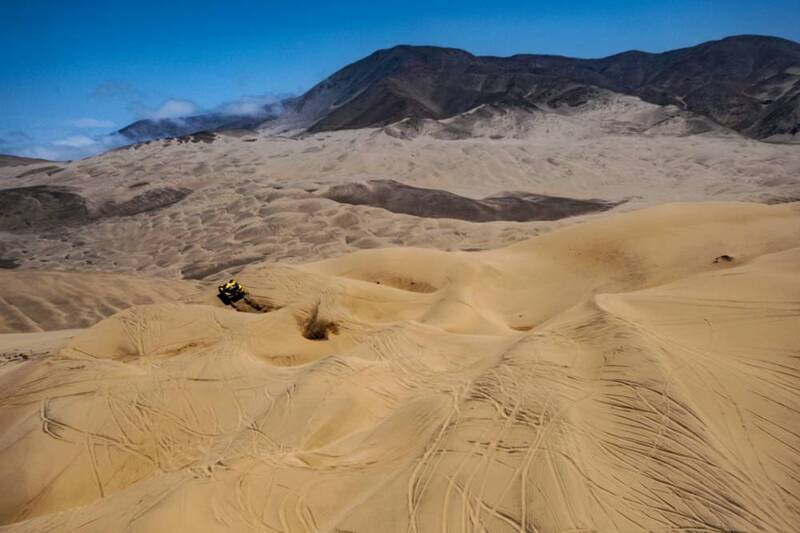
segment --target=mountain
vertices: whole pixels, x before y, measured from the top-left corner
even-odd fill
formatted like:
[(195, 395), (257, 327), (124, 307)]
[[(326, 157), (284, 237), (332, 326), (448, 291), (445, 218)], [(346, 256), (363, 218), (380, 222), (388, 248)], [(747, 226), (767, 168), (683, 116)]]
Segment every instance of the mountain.
[(179, 137), (202, 131), (215, 131), (225, 129), (249, 129), (256, 128), (265, 121), (276, 118), (278, 114), (275, 107), (270, 105), (263, 108), (263, 112), (256, 116), (240, 115), (241, 114), (210, 113), (180, 118), (148, 119), (139, 120), (117, 131), (116, 133), (131, 141), (142, 141), (159, 138), (170, 137)]
[(42, 163), (51, 163), (50, 161), (42, 159), (23, 157), (16, 156), (3, 154), (0, 154), (0, 167), (10, 167), (30, 165)]
[(548, 110), (582, 105), (608, 91), (635, 96), (654, 104), (673, 105), (757, 139), (784, 139), (800, 132), (800, 43), (774, 37), (737, 36), (663, 53), (631, 51), (600, 59), (582, 59), (543, 55), (517, 55), (509, 57), (476, 56), (459, 49), (403, 45), (379, 51), (336, 72), (301, 96), (284, 101), (282, 116), (231, 125), (228, 117), (206, 115), (175, 122), (140, 121), (120, 131), (124, 135), (163, 137), (231, 127), (258, 127), (276, 130), (307, 130), (313, 132), (383, 126), (408, 118), (446, 119), (485, 104), (509, 105)]
[(694, 47), (658, 54), (634, 51), (594, 60), (535, 55), (519, 55), (506, 58), (474, 56), (461, 50), (402, 46), (380, 51), (338, 72), (308, 92), (299, 103), (299, 112), (316, 118), (310, 129), (318, 131), (356, 128), (385, 125), (410, 116), (439, 119), (462, 113), (481, 104), (503, 102), (547, 107), (574, 106), (584, 103), (596, 95), (599, 88), (636, 96), (648, 102), (664, 105), (673, 105), (710, 118), (723, 125), (755, 138), (787, 133), (796, 134), (800, 118), (800, 44), (771, 37), (741, 36), (707, 43)]

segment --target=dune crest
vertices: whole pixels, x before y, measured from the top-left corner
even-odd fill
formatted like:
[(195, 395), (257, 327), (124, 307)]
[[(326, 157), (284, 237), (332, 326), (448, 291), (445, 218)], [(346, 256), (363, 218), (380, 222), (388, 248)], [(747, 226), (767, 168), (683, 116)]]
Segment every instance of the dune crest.
[(239, 313), (221, 306), (210, 291), (196, 304), (171, 303), (131, 307), (80, 333), (48, 357), (0, 366), (0, 478), (15, 489), (0, 502), (3, 531), (245, 531), (375, 531), (375, 524), (388, 531), (515, 531), (712, 529), (790, 531), (800, 522), (796, 466), (800, 460), (798, 332), (800, 325), (800, 205), (706, 204), (673, 204), (591, 220), (497, 250), (471, 253), (408, 248), (367, 250), (305, 265), (262, 264), (248, 267), (238, 278), (268, 313)]

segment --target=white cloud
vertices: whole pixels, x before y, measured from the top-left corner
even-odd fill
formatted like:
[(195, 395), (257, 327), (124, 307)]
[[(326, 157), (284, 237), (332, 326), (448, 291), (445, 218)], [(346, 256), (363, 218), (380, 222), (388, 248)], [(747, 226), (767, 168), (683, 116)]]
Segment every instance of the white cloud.
[(151, 113), (150, 114), (149, 118), (158, 120), (159, 119), (178, 118), (190, 116), (198, 112), (198, 107), (192, 102), (187, 100), (171, 99), (166, 101), (156, 110)]
[(114, 126), (114, 122), (107, 120), (103, 120), (92, 118), (81, 118), (70, 122), (75, 126), (81, 128), (110, 128)]
[(34, 158), (58, 161), (68, 160), (69, 158), (62, 149), (58, 149), (44, 146), (33, 146), (17, 151), (15, 155)]
[(117, 135), (107, 134), (93, 138), (81, 135), (77, 135), (57, 140), (47, 144), (33, 145), (22, 147), (10, 152), (15, 155), (61, 161), (82, 159), (125, 144), (126, 140)]
[(84, 135), (75, 135), (51, 142), (55, 146), (73, 148), (85, 148), (97, 144), (96, 140)]
[(274, 112), (274, 108), (279, 105), (279, 100), (273, 95), (262, 95), (258, 96), (244, 96), (235, 101), (226, 103), (219, 106), (218, 111), (226, 115), (247, 116), (260, 116), (269, 114), (270, 112)]

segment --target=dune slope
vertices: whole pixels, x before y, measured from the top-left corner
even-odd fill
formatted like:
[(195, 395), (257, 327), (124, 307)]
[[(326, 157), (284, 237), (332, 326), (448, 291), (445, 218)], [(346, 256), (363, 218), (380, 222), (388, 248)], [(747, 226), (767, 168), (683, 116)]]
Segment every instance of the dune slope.
[(50, 356), (0, 367), (0, 480), (13, 488), (0, 503), (3, 531), (374, 531), (377, 523), (386, 531), (743, 530), (792, 531), (799, 524), (800, 401), (800, 205), (672, 204), (608, 217), (561, 229), (499, 250), (471, 253), (413, 249), (368, 250), (306, 265), (263, 264), (249, 267), (240, 277), (254, 299), (269, 309), (268, 313), (238, 313), (217, 303), (209, 292), (205, 303), (137, 306), (117, 314), (78, 334)]
[(0, 333), (33, 332), (88, 327), (102, 319), (132, 305), (136, 305), (182, 301), (190, 301), (200, 296), (202, 284), (198, 282), (150, 279), (121, 274), (41, 271), (29, 270), (8, 270), (0, 274)]

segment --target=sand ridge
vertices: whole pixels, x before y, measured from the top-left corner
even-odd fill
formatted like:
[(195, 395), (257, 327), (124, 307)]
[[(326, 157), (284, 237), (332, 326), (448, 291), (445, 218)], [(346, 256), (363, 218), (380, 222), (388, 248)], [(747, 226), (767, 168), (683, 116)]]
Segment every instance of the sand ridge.
[[(800, 402), (797, 331), (800, 325), (800, 206), (718, 203), (668, 205), (592, 219), (499, 249), (479, 252), (447, 252), (429, 249), (366, 250), (308, 264), (252, 264), (239, 275), (242, 282), (269, 313), (238, 313), (216, 302), (211, 289), (193, 302), (131, 307), (78, 334), (47, 358), (11, 363), (0, 375), (0, 415), (5, 429), (0, 439), (0, 477), (18, 488), (0, 504), (0, 518), (8, 531), (148, 531), (187, 530), (372, 531), (376, 523), (391, 531), (518, 531), (702, 529), (791, 531), (798, 522), (798, 413)], [(326, 324), (324, 340), (306, 339), (309, 321)]]

